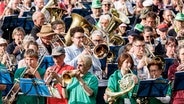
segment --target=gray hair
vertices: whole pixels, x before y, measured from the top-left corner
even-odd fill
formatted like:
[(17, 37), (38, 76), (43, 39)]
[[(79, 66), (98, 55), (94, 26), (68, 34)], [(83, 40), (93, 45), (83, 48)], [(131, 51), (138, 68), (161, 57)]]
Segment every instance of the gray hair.
[(99, 21), (103, 20), (106, 19), (104, 20), (109, 20), (110, 22), (111, 18), (109, 14), (104, 14), (106, 15), (101, 15), (99, 19)]
[(83, 55), (83, 54), (79, 56), (78, 60), (79, 60), (83, 61), (85, 66), (90, 68), (92, 65), (92, 57), (89, 55)]
[(92, 32), (91, 37), (97, 36), (101, 36), (99, 37), (103, 38), (103, 32), (100, 31), (100, 30), (96, 30)]

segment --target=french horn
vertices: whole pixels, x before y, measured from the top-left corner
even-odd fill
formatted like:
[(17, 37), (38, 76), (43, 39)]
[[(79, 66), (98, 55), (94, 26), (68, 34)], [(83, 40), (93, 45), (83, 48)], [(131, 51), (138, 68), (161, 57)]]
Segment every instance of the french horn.
[(108, 102), (112, 102), (110, 103), (115, 102), (116, 102), (117, 99), (121, 96), (127, 93), (134, 88), (135, 84), (135, 83), (134, 79), (135, 75), (131, 73), (125, 75), (121, 78), (122, 79), (118, 81), (119, 85), (119, 86), (121, 90), (120, 92), (113, 92), (109, 89), (107, 88), (105, 93), (108, 97), (109, 95)]

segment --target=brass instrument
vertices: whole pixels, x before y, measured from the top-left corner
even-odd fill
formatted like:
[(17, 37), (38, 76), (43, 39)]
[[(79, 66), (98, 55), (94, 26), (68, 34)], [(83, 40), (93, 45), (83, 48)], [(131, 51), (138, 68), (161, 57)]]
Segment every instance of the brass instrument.
[(93, 27), (89, 22), (88, 24), (88, 21), (78, 14), (74, 13), (71, 14), (72, 20), (72, 22), (70, 27), (66, 35), (65, 34), (66, 45), (68, 46), (72, 44), (70, 33), (70, 29), (76, 27), (76, 26), (80, 26), (83, 27), (83, 28), (88, 30), (89, 32), (93, 30), (94, 29), (94, 25)]
[(95, 46), (93, 50), (93, 55), (98, 59), (102, 59), (106, 57), (108, 55), (109, 51), (110, 50), (108, 45), (104, 44), (100, 44), (96, 46)]
[[(65, 42), (61, 39), (59, 35), (61, 34), (56, 34), (56, 36), (55, 34), (50, 42), (53, 47), (62, 46), (66, 47), (66, 46)], [(62, 43), (61, 44), (57, 44), (58, 41)]]
[(64, 71), (61, 78), (62, 78), (62, 81), (63, 79), (66, 84), (67, 84), (71, 83), (72, 79), (72, 77), (74, 77), (77, 71), (78, 73), (78, 70), (77, 70), (73, 70), (71, 71), (65, 73)]
[(115, 55), (113, 52), (109, 51), (108, 55), (107, 56), (107, 63), (112, 63), (114, 61)]
[(23, 5), (24, 4), (19, 4), (17, 7), (19, 10), (28, 11), (30, 10), (30, 8)]
[(15, 56), (14, 55), (10, 55), (6, 52), (8, 51), (5, 51), (5, 55), (7, 56), (6, 65), (7, 66), (9, 71), (12, 72), (16, 69), (15, 68), (16, 63)]
[[(16, 85), (20, 82), (19, 81), (18, 79), (15, 79), (16, 81), (6, 96), (2, 99), (3, 103), (4, 104), (12, 104), (15, 100), (16, 96), (20, 90), (20, 87), (18, 87), (18, 89), (14, 92), (13, 90), (18, 86)], [(41, 64), (44, 58), (43, 56), (39, 61), (40, 62), (35, 69), (32, 75), (36, 75), (35, 74), (37, 70)], [(26, 67), (24, 71), (21, 73), (20, 78), (24, 77), (26, 75), (24, 74), (30, 73), (26, 71), (30, 68), (28, 67)]]
[(48, 7), (47, 6), (46, 11), (47, 9), (50, 14), (51, 18), (50, 17), (50, 22), (52, 22), (56, 20), (61, 20), (62, 17), (65, 11), (66, 13), (66, 10), (62, 9), (61, 9), (58, 7)]
[(127, 43), (125, 41), (121, 36), (117, 35), (113, 35), (110, 39), (110, 45), (119, 46), (125, 45)]
[[(106, 94), (108, 97), (109, 95), (108, 102), (112, 103), (116, 101), (118, 98), (119, 97), (127, 93), (131, 90), (132, 90), (135, 85), (135, 80), (134, 79), (135, 75), (131, 72), (132, 73), (129, 73), (125, 75), (121, 78), (122, 79), (118, 81), (121, 91), (122, 92), (113, 92), (109, 90), (111, 89), (106, 89), (105, 95)], [(130, 68), (129, 70), (131, 71)]]

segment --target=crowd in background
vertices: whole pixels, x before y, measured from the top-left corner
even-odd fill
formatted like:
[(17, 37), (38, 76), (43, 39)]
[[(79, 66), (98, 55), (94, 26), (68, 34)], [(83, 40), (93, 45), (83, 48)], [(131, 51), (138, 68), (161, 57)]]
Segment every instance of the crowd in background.
[[(14, 91), (18, 91), (16, 98), (15, 104), (84, 104), (103, 104), (107, 103), (124, 104), (134, 104), (138, 103), (145, 104), (162, 104), (166, 103), (177, 104), (184, 104), (184, 89), (174, 90), (175, 73), (182, 72), (184, 68), (184, 9), (183, 0), (96, 0), (22, 0), (0, 0), (0, 66), (7, 68), (10, 73), (12, 80), (14, 84), (0, 84), (1, 95), (3, 100), (13, 85), (15, 85)], [(30, 96), (20, 93), (20, 86), (17, 79), (24, 77), (31, 77), (26, 73), (33, 75), (36, 79), (44, 80), (47, 86), (57, 89), (59, 96), (52, 95), (52, 97), (34, 96)], [(140, 97), (136, 94), (139, 89), (139, 81), (157, 79), (172, 82), (168, 84), (167, 91), (165, 96), (151, 97)], [(129, 91), (122, 89), (121, 82), (124, 77), (129, 74), (133, 75), (129, 79), (133, 80), (134, 85)], [(64, 80), (63, 76), (66, 74), (69, 75), (72, 73), (72, 77), (70, 82)], [(41, 59), (47, 57), (53, 61), (49, 63), (43, 63)], [(53, 79), (56, 79), (58, 82), (54, 84)], [(119, 95), (119, 92), (125, 91), (125, 93)], [(3, 103), (1, 99), (0, 104)]]

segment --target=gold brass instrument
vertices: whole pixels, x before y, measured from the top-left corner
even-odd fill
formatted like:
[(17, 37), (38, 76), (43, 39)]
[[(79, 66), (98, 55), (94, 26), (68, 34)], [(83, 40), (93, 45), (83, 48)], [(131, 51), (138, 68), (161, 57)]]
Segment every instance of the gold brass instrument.
[(49, 11), (47, 12), (49, 12), (51, 17), (50, 18), (50, 22), (52, 22), (56, 20), (61, 20), (62, 17), (65, 11), (66, 13), (66, 10), (62, 9), (61, 9), (58, 7), (48, 7), (45, 9)]
[[(59, 36), (60, 34), (57, 34), (53, 36), (52, 40), (50, 42), (53, 47), (62, 46), (66, 47), (66, 45), (65, 42), (60, 38), (60, 36)], [(61, 42), (61, 44), (59, 44)], [(58, 42), (59, 41), (59, 43)], [(58, 43), (58, 44), (57, 43)]]
[(70, 29), (76, 27), (76, 26), (80, 26), (84, 28), (85, 30), (86, 28), (90, 31), (89, 32), (93, 30), (94, 28), (90, 23), (89, 25), (88, 21), (78, 14), (74, 13), (71, 14), (72, 19), (72, 23), (66, 35), (65, 34), (65, 38), (66, 42), (65, 42), (67, 46), (71, 45), (72, 43), (70, 33)]
[(110, 49), (108, 48), (110, 47), (105, 44), (100, 44), (96, 46), (95, 46), (93, 50), (93, 54), (97, 59), (101, 59), (105, 58), (108, 54)]
[[(121, 90), (120, 92), (113, 92), (109, 90), (111, 89), (106, 89), (105, 95), (106, 94), (108, 97), (109, 95), (108, 102), (112, 103), (116, 101), (119, 97), (127, 93), (131, 90), (132, 90), (135, 85), (135, 80), (134, 79), (135, 75), (131, 72), (132, 73), (129, 73), (125, 75), (121, 78), (122, 79), (118, 81), (119, 85), (119, 86)], [(129, 70), (131, 71), (130, 68)]]
[(72, 77), (74, 77), (77, 71), (78, 73), (78, 70), (77, 70), (73, 70), (71, 71), (65, 73), (64, 71), (61, 78), (62, 78), (62, 81), (63, 79), (66, 84), (67, 84), (71, 83), (72, 79)]
[(8, 51), (5, 51), (5, 55), (7, 56), (6, 65), (7, 66), (9, 71), (12, 72), (14, 71), (16, 63), (16, 59), (14, 55), (10, 55), (6, 52)]
[(19, 4), (17, 7), (19, 10), (28, 11), (30, 10), (30, 8), (23, 5), (24, 4)]
[(119, 46), (125, 45), (127, 43), (125, 41), (121, 36), (117, 35), (113, 35), (110, 39), (110, 45)]
[(114, 61), (115, 55), (113, 52), (109, 51), (108, 55), (107, 56), (107, 63), (112, 63)]

